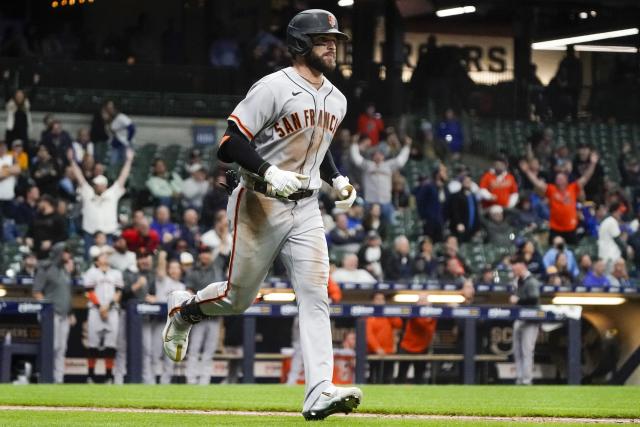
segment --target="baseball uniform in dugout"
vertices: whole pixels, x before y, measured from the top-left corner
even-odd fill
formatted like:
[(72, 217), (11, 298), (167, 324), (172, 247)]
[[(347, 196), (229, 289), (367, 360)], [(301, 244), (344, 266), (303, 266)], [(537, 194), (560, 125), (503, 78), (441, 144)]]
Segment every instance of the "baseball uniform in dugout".
[[(99, 310), (96, 306), (89, 302), (88, 325), (88, 344), (90, 348), (98, 348), (102, 347), (112, 348), (116, 348), (116, 344), (119, 318), (118, 310), (114, 307), (110, 307), (107, 320), (103, 320), (100, 316)], [(114, 301), (115, 295), (117, 290), (122, 290), (124, 285), (121, 271), (110, 269), (105, 272), (94, 266), (87, 271), (84, 276), (84, 285), (87, 290), (93, 290), (100, 304), (108, 306)]]

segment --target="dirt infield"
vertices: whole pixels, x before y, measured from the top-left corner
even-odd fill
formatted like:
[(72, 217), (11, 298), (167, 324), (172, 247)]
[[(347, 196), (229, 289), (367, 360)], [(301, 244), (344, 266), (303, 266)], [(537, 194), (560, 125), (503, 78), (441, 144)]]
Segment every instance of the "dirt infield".
[[(357, 412), (347, 416), (361, 418), (384, 418), (393, 419), (447, 421), (445, 420), (468, 421), (494, 421), (510, 423), (517, 422), (539, 423), (596, 424), (640, 424), (640, 419), (624, 418), (580, 418), (558, 417), (504, 417), (482, 416), (450, 415), (396, 414), (382, 414)], [(227, 415), (250, 416), (254, 415), (271, 416), (281, 416), (300, 417), (300, 413), (292, 412), (278, 412), (268, 411), (262, 412), (210, 410), (212, 411), (198, 410), (154, 409), (126, 408), (82, 407), (56, 406), (0, 405), (0, 411), (22, 410), (64, 412), (74, 411), (79, 412), (124, 413), (184, 414), (220, 416)]]

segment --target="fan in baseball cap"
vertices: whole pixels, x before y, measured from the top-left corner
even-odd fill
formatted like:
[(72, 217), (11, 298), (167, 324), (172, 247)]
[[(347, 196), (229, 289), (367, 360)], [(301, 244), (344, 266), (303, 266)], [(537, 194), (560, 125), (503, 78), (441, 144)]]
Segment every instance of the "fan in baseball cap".
[(92, 183), (94, 184), (96, 193), (100, 194), (106, 190), (108, 185), (108, 179), (103, 175), (98, 175), (93, 178)]

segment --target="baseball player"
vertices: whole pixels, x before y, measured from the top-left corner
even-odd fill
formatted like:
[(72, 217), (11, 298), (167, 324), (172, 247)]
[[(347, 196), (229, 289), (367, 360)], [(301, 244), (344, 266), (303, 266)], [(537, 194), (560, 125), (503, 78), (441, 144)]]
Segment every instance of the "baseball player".
[[(155, 281), (155, 288), (153, 292), (153, 296), (148, 296), (147, 301), (155, 303), (162, 302), (166, 302), (169, 295), (174, 291), (185, 291), (185, 286), (182, 280), (182, 269), (178, 260), (173, 259), (167, 262), (167, 252), (161, 251), (158, 256)], [(174, 366), (169, 358), (165, 358), (161, 348), (157, 340), (152, 340), (151, 345), (152, 369), (159, 375), (161, 384), (170, 384), (173, 375)], [(153, 319), (144, 325), (151, 337), (159, 337), (162, 331), (162, 325), (159, 320)]]
[(340, 198), (335, 204), (342, 209), (349, 209), (357, 196), (347, 177), (340, 175), (328, 150), (331, 141), (346, 113), (346, 97), (323, 75), (336, 69), (336, 41), (349, 39), (338, 28), (335, 16), (324, 10), (315, 9), (300, 12), (290, 22), (287, 29), (287, 44), (293, 59), (292, 66), (266, 76), (253, 85), (244, 100), (238, 104), (228, 119), (228, 127), (219, 144), (218, 157), (225, 162), (237, 162), (241, 167), (241, 182), (229, 199), (227, 213), (233, 232), (233, 244), (227, 281), (211, 283), (193, 295), (187, 292), (173, 292), (168, 299), (169, 314), (163, 335), (165, 353), (173, 360), (180, 361), (186, 353), (191, 326), (207, 317), (243, 313), (252, 303), (276, 256), (280, 255), (293, 285), (299, 310), (300, 337), (304, 362), (306, 387), (302, 415), (308, 420), (321, 419), (338, 412), (350, 413), (362, 400), (362, 391), (356, 387), (338, 388), (332, 384), (333, 357), (327, 289), (329, 262), (324, 228), (316, 196), (323, 180), (333, 186)]
[[(191, 336), (191, 343), (188, 356), (186, 370), (186, 379), (188, 384), (196, 384), (205, 385), (210, 383), (212, 371), (212, 361), (219, 341), (221, 325), (221, 318), (211, 318), (203, 321)], [(225, 279), (225, 259), (221, 256), (214, 256), (212, 249), (204, 245), (199, 252), (197, 265), (190, 271), (185, 280), (187, 289), (193, 293), (205, 287), (209, 283)]]
[(113, 382), (112, 371), (116, 354), (119, 317), (119, 302), (124, 284), (121, 272), (110, 267), (108, 253), (103, 251), (96, 255), (93, 266), (84, 274), (84, 285), (89, 306), (88, 321), (88, 341), (89, 353), (88, 364), (89, 370), (88, 382), (95, 382), (94, 373), (96, 358), (100, 356), (105, 357), (106, 373), (107, 377), (106, 382)]

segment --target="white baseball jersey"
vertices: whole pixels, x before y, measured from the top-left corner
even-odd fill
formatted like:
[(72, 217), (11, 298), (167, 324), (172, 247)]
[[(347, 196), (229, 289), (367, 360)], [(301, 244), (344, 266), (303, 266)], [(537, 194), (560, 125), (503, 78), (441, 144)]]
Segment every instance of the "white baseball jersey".
[(284, 170), (296, 172), (310, 176), (307, 189), (318, 189), (322, 186), (319, 169), (333, 137), (346, 113), (347, 102), (345, 96), (324, 77), (322, 85), (318, 90), (295, 71), (291, 66), (264, 77), (253, 85), (244, 99), (236, 107), (229, 118), (250, 141), (260, 156), (266, 161)]
[(84, 288), (93, 289), (101, 305), (109, 305), (113, 300), (117, 289), (121, 290), (124, 286), (122, 274), (120, 271), (111, 268), (105, 272), (94, 266), (87, 271), (84, 276)]
[(158, 279), (156, 279), (155, 284), (155, 294), (157, 302), (167, 302), (169, 294), (174, 291), (183, 291), (186, 289), (185, 285), (181, 282), (173, 279), (168, 276)]
[(132, 120), (129, 117), (122, 113), (118, 113), (111, 123), (109, 128), (113, 135), (125, 146), (129, 146), (131, 142), (128, 137), (128, 127), (132, 124)]

